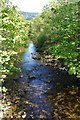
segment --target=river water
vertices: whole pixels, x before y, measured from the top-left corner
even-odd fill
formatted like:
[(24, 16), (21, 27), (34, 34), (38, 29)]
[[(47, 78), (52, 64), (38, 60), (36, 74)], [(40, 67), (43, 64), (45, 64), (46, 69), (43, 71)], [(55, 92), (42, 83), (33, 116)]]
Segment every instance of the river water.
[[(8, 90), (6, 102), (9, 104), (9, 111), (8, 109), (4, 118), (6, 119), (15, 120), (19, 119), (22, 120), (27, 120), (32, 118), (35, 120), (41, 119), (43, 120), (45, 119), (56, 120), (58, 119), (54, 117), (54, 111), (56, 111), (60, 113), (60, 115), (64, 117), (65, 115), (63, 112), (62, 108), (65, 108), (67, 107), (68, 104), (66, 103), (69, 102), (70, 104), (69, 96), (71, 96), (69, 93), (69, 95), (67, 94), (68, 90), (68, 88), (66, 93), (65, 91), (63, 88), (66, 88), (66, 86), (71, 85), (72, 87), (73, 82), (67, 72), (56, 69), (50, 66), (47, 66), (43, 64), (38, 60), (37, 59), (33, 59), (33, 55), (35, 55), (37, 54), (35, 45), (34, 45), (32, 41), (31, 41), (23, 56), (21, 64), (21, 67), (22, 71), (18, 81), (16, 82), (13, 80), (11, 84), (8, 83)], [(53, 101), (58, 92), (60, 94), (58, 94), (59, 96), (58, 97), (62, 97), (59, 99), (63, 100), (63, 98), (65, 102), (59, 102), (59, 104), (58, 104), (56, 100), (56, 105), (55, 104)], [(73, 99), (75, 102), (74, 98), (77, 98), (73, 96), (71, 98), (71, 104)], [(54, 109), (54, 105), (57, 106), (57, 109), (55, 107)], [(73, 86), (71, 89), (74, 90)], [(57, 98), (58, 102), (60, 100)], [(62, 93), (59, 92), (62, 91)], [(60, 107), (60, 110), (57, 110), (59, 109)], [(63, 91), (61, 90), (63, 89)], [(72, 109), (71, 107), (70, 109)], [(65, 113), (65, 109), (64, 110)], [(62, 115), (64, 114), (64, 116)], [(59, 108), (58, 107), (59, 105)]]
[(53, 110), (53, 108), (50, 102), (49, 103), (46, 97), (45, 92), (51, 88), (53, 86), (49, 83), (48, 83), (50, 79), (51, 79), (53, 75), (52, 75), (47, 67), (43, 65), (37, 60), (33, 59), (32, 56), (34, 54), (36, 54), (36, 49), (33, 43), (31, 42), (23, 57), (22, 64), (23, 80), (26, 80), (24, 81), (28, 82), (29, 87), (28, 90), (28, 99), (35, 105), (33, 106), (29, 106), (27, 114), (28, 118), (30, 118), (32, 113), (32, 116), (34, 116), (34, 118), (41, 118), (39, 117), (47, 118), (51, 118), (51, 113)]
[(52, 114), (54, 110), (54, 107), (53, 106), (47, 98), (47, 94), (46, 93), (50, 94), (49, 93), (49, 91), (51, 95), (52, 94), (57, 90), (57, 86), (55, 85), (55, 81), (58, 81), (64, 79), (64, 83), (66, 84), (68, 78), (66, 74), (56, 72), (53, 68), (46, 66), (40, 63), (41, 62), (37, 60), (32, 58), (32, 55), (35, 54), (36, 54), (36, 49), (33, 43), (34, 42), (30, 42), (29, 46), (24, 55), (23, 54), (22, 67), (22, 77), (23, 81), (24, 81), (29, 84), (27, 85), (29, 86), (27, 90), (28, 94), (27, 96), (29, 100), (30, 101), (32, 101), (30, 102), (34, 104), (28, 106), (27, 117), (30, 118), (31, 118), (31, 114), (35, 119), (38, 118), (47, 118), (52, 119), (52, 117), (53, 119)]

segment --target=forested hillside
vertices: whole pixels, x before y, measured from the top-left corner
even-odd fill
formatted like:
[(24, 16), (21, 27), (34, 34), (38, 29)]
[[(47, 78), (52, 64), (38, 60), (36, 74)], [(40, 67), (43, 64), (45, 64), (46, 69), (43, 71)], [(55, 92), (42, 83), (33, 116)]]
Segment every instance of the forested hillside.
[(31, 20), (39, 14), (40, 13), (28, 12), (24, 12), (20, 11), (20, 13), (24, 16), (26, 16), (24, 17), (28, 20)]
[(80, 2), (69, 2), (71, 1), (65, 2), (65, 0), (56, 2), (55, 0), (52, 0), (48, 5), (43, 8), (43, 10), (42, 14), (38, 15), (32, 22), (32, 24), (30, 28), (30, 36), (34, 42), (38, 45), (39, 49), (46, 50), (56, 58), (58, 59), (59, 58), (64, 59), (64, 63), (67, 67), (67, 71), (68, 70), (70, 74), (73, 74), (77, 76), (78, 77), (80, 77), (80, 54), (79, 56), (80, 51), (80, 47), (79, 32), (80, 28), (79, 24), (80, 20), (79, 16), (80, 14), (79, 7), (80, 9)]

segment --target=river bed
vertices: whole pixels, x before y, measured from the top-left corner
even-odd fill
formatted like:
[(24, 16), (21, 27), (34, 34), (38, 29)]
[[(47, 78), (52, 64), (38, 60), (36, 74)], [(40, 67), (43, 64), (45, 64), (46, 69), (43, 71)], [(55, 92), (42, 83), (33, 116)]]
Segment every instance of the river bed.
[[(30, 42), (29, 46), (25, 53), (24, 54), (22, 59), (21, 66), (22, 71), (17, 81), (15, 81), (15, 79), (10, 83), (6, 83), (8, 90), (6, 94), (4, 92), (3, 95), (3, 102), (4, 106), (2, 110), (3, 110), (4, 115), (3, 119), (7, 119), (14, 120), (21, 119), (19, 120), (25, 119), (27, 120), (32, 118), (36, 120), (41, 119), (46, 119), (55, 120), (59, 119), (63, 120), (69, 118), (67, 117), (74, 118), (79, 118), (80, 112), (79, 114), (80, 106), (80, 102), (79, 104), (80, 99), (79, 94), (79, 86), (75, 86), (77, 79), (71, 77), (66, 71), (62, 71), (58, 69), (53, 68), (52, 66), (48, 66), (43, 64), (38, 60), (37, 59), (33, 59), (33, 55), (35, 55), (37, 54), (36, 49), (33, 43), (34, 42)], [(71, 113), (72, 115), (72, 116), (70, 115)], [(73, 81), (74, 79), (74, 83)]]

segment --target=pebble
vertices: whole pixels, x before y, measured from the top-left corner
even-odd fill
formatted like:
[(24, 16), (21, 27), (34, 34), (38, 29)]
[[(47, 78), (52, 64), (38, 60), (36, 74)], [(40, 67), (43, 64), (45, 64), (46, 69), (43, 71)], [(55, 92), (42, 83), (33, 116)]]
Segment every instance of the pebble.
[(21, 75), (20, 78), (23, 78), (23, 75)]
[(26, 118), (26, 112), (23, 112), (22, 118)]

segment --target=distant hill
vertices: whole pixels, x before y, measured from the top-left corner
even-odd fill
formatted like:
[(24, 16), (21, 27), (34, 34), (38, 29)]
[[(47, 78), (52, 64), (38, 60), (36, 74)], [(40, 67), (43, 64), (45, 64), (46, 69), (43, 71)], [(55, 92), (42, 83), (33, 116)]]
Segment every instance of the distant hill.
[(27, 12), (20, 11), (21, 14), (25, 17), (26, 17), (27, 20), (32, 20), (35, 16), (39, 14), (39, 13)]

